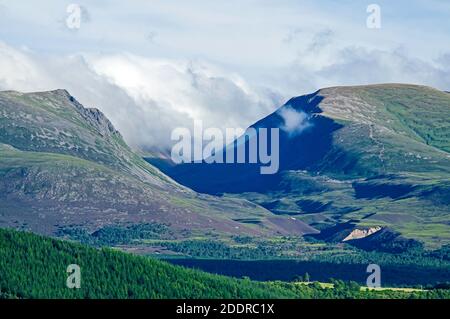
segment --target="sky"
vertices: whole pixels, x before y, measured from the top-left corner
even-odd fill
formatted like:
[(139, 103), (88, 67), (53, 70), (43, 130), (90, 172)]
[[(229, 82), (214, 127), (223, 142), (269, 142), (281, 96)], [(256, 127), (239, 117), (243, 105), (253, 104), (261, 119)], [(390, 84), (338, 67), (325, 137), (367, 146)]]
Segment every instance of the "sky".
[[(349, 1), (323, 0), (241, 0), (217, 1), (195, 0), (187, 1), (177, 0), (117, 1), (96, 0), (74, 2), (57, 0), (36, 2), (16, 0), (0, 0), (0, 90), (40, 91), (64, 88), (87, 107), (97, 107), (107, 115), (132, 146), (143, 148), (166, 147), (170, 145), (170, 132), (177, 127), (191, 127), (194, 120), (202, 120), (205, 127), (246, 127), (272, 112), (291, 97), (313, 92), (322, 87), (392, 82), (423, 84), (450, 91), (450, 0)], [(380, 28), (369, 28), (366, 20), (373, 18), (373, 11), (367, 12), (368, 5), (376, 4), (380, 10)], [(80, 21), (73, 20), (73, 5), (80, 9)]]

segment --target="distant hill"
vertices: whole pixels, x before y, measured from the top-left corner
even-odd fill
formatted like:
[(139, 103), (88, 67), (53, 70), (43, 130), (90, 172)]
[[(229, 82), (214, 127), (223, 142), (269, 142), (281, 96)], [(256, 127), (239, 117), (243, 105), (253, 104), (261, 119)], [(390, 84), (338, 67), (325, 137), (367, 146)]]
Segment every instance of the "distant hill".
[[(389, 235), (376, 237), (392, 240), (399, 235), (423, 242), (428, 247), (437, 247), (450, 242), (450, 149), (450, 94), (429, 87), (403, 84), (382, 84), (378, 85), (327, 88), (308, 95), (293, 98), (272, 114), (252, 125), (255, 129), (266, 128), (280, 128), (280, 171), (274, 175), (259, 175), (259, 164), (195, 164), (169, 165), (161, 163), (161, 159), (147, 159), (177, 181), (197, 191), (211, 194), (234, 193), (236, 197), (245, 198), (259, 204), (280, 216), (292, 216), (322, 231), (350, 221), (352, 226), (349, 230), (376, 227), (387, 228)], [(298, 123), (292, 123), (292, 114), (300, 119)]]

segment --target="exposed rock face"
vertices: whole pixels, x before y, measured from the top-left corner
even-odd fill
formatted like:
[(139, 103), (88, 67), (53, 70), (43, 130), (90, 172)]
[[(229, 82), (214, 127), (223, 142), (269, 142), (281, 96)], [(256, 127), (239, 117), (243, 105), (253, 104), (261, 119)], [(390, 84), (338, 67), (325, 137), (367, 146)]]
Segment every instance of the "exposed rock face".
[(84, 119), (91, 125), (97, 129), (99, 133), (103, 136), (108, 136), (117, 135), (121, 137), (121, 134), (115, 129), (113, 125), (109, 120), (99, 109), (95, 108), (86, 108), (81, 104), (72, 96), (65, 90), (56, 90), (54, 94), (61, 94), (62, 96), (67, 97), (77, 110)]
[(360, 239), (367, 237), (381, 230), (383, 228), (379, 226), (375, 226), (377, 227), (372, 227), (365, 229), (354, 229), (348, 236), (343, 239), (343, 242), (351, 240)]

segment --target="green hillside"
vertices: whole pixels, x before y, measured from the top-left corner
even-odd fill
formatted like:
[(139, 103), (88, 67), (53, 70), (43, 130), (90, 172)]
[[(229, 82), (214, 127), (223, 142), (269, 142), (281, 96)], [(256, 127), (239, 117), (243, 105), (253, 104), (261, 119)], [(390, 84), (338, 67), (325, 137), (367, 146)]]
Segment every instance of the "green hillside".
[[(305, 171), (288, 171), (283, 173), (283, 182), (299, 190), (288, 193), (281, 191), (274, 198), (281, 198), (285, 206), (279, 208), (289, 211), (301, 210), (305, 213), (300, 216), (304, 221), (314, 221), (314, 227), (323, 228), (333, 220), (338, 223), (354, 220), (359, 228), (381, 226), (399, 232), (402, 236), (422, 242), (428, 247), (435, 248), (450, 242), (450, 153), (450, 95), (429, 87), (397, 84), (329, 88), (318, 91), (316, 95), (322, 99), (317, 106), (320, 110), (317, 116), (330, 119), (343, 126), (332, 133), (332, 146), (324, 157)], [(329, 204), (321, 210), (310, 211), (305, 203)], [(311, 182), (318, 191), (309, 191)], [(299, 110), (306, 105), (298, 105)]]
[[(51, 239), (28, 233), (0, 229), (0, 298), (162, 298), (412, 298), (450, 298), (449, 292), (445, 290), (421, 291), (402, 290), (364, 291), (356, 284), (336, 281), (331, 288), (318, 284), (303, 285), (305, 284), (274, 282), (270, 283), (254, 282), (247, 279), (234, 279), (170, 265), (164, 262), (132, 255), (109, 249), (98, 250), (70, 242)], [(81, 289), (66, 288), (67, 268), (69, 264), (78, 264), (81, 270)]]
[(227, 199), (198, 194), (178, 184), (146, 162), (125, 143), (121, 135), (99, 110), (84, 107), (64, 89), (46, 92), (26, 93), (11, 91), (0, 92), (0, 226), (18, 228), (44, 234), (54, 235), (67, 228), (80, 227), (92, 232), (106, 226), (153, 223), (163, 224), (171, 228), (175, 237), (193, 237), (207, 233), (230, 234), (272, 235), (279, 230), (269, 223), (262, 227), (255, 225), (247, 225), (236, 220), (270, 215), (269, 211), (241, 199)]
[[(263, 194), (255, 194), (245, 197), (265, 206), (278, 200), (271, 210), (281, 214), (291, 214), (319, 229), (354, 220), (356, 228), (383, 227), (398, 232), (404, 237), (422, 242), (429, 248), (437, 248), (450, 242), (450, 128), (450, 95), (429, 87), (398, 84), (330, 88), (319, 90), (308, 103), (298, 98), (286, 103), (300, 111), (315, 108), (311, 115), (320, 119), (331, 120), (341, 126), (330, 134), (331, 144), (324, 151), (324, 155), (315, 162), (300, 169), (281, 172), (281, 183), (276, 191)], [(323, 133), (319, 124), (305, 138), (314, 138)], [(300, 154), (307, 154), (315, 150), (308, 148), (295, 150)]]
[[(252, 125), (254, 129), (269, 128), (280, 128), (280, 171), (274, 175), (260, 175), (258, 165), (195, 165), (159, 166), (158, 161), (149, 160), (177, 181), (197, 191), (213, 194), (231, 194), (238, 198), (245, 198), (266, 208), (278, 216), (288, 216), (321, 231), (350, 222), (354, 225), (335, 237), (343, 241), (353, 230), (360, 231), (383, 228), (392, 235), (383, 236), (383, 241), (397, 238), (393, 233), (423, 243), (427, 249), (438, 248), (450, 242), (450, 94), (425, 86), (401, 84), (381, 84), (375, 85), (325, 88), (311, 94), (292, 98), (276, 111)], [(285, 131), (285, 114), (291, 114), (300, 113), (307, 121), (302, 130)], [(380, 248), (372, 241), (373, 248)]]
[(0, 141), (23, 151), (29, 151), (64, 154), (74, 156), (108, 166), (115, 169), (125, 172), (155, 185), (177, 188), (176, 183), (170, 183), (170, 179), (151, 166), (144, 163), (126, 144), (121, 135), (98, 109), (90, 108), (85, 108), (64, 89), (46, 92), (26, 93), (7, 91), (0, 93)]

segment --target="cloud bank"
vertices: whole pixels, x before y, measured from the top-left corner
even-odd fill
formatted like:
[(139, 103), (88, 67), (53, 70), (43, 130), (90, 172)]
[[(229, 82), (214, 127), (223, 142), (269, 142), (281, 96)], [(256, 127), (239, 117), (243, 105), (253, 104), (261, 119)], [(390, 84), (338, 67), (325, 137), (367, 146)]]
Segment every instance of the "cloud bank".
[(202, 120), (206, 127), (216, 127), (220, 129), (249, 126), (257, 119), (269, 113), (282, 103), (281, 96), (271, 90), (249, 85), (243, 78), (236, 74), (227, 72), (213, 65), (203, 62), (147, 58), (130, 54), (98, 55), (81, 54), (55, 58), (39, 56), (27, 51), (15, 49), (0, 43), (0, 89), (10, 89), (22, 91), (39, 91), (65, 88), (82, 103), (87, 107), (97, 107), (105, 113), (130, 144), (143, 149), (166, 148), (171, 145), (170, 136), (173, 129), (177, 127), (192, 127), (194, 120)]
[[(318, 61), (325, 56), (333, 57), (320, 64), (309, 64), (310, 53), (303, 54), (287, 68), (278, 68), (274, 74), (265, 78), (270, 80), (263, 84), (250, 81), (235, 72), (228, 71), (209, 62), (197, 60), (163, 59), (144, 57), (128, 53), (116, 54), (94, 54), (82, 53), (73, 55), (51, 56), (39, 55), (25, 48), (19, 49), (0, 43), (0, 89), (9, 89), (23, 91), (39, 91), (65, 88), (87, 107), (97, 107), (107, 115), (129, 144), (145, 150), (158, 149), (165, 150), (173, 144), (170, 140), (171, 131), (177, 127), (192, 127), (194, 120), (202, 120), (205, 127), (228, 128), (247, 127), (273, 111), (290, 97), (333, 85), (353, 85), (386, 82), (396, 82), (415, 83), (450, 89), (449, 55), (444, 55), (433, 63), (412, 58), (401, 50), (392, 52), (352, 47), (333, 52), (318, 48), (314, 54)], [(284, 130), (296, 134), (305, 128), (305, 115), (286, 108), (281, 114), (285, 121)]]
[[(41, 0), (39, 13), (25, 1), (0, 0), (0, 88), (24, 91), (37, 91), (65, 88), (85, 106), (98, 108), (104, 112), (132, 146), (147, 149), (171, 147), (170, 134), (175, 127), (191, 127), (194, 120), (202, 120), (206, 127), (215, 127), (223, 130), (228, 127), (247, 127), (273, 111), (291, 97), (313, 92), (320, 88), (332, 86), (395, 82), (423, 84), (450, 91), (449, 4), (442, 0), (378, 1), (382, 11), (382, 29), (372, 31), (366, 27), (367, 5), (357, 2), (297, 0), (238, 1), (214, 2), (203, 0), (194, 0), (188, 4), (180, 0), (167, 1), (161, 0), (131, 3), (124, 6), (122, 1), (78, 1), (84, 10), (80, 29), (70, 30), (65, 26), (67, 3), (55, 0)], [(285, 130), (292, 131), (302, 124), (302, 116), (286, 110)]]

